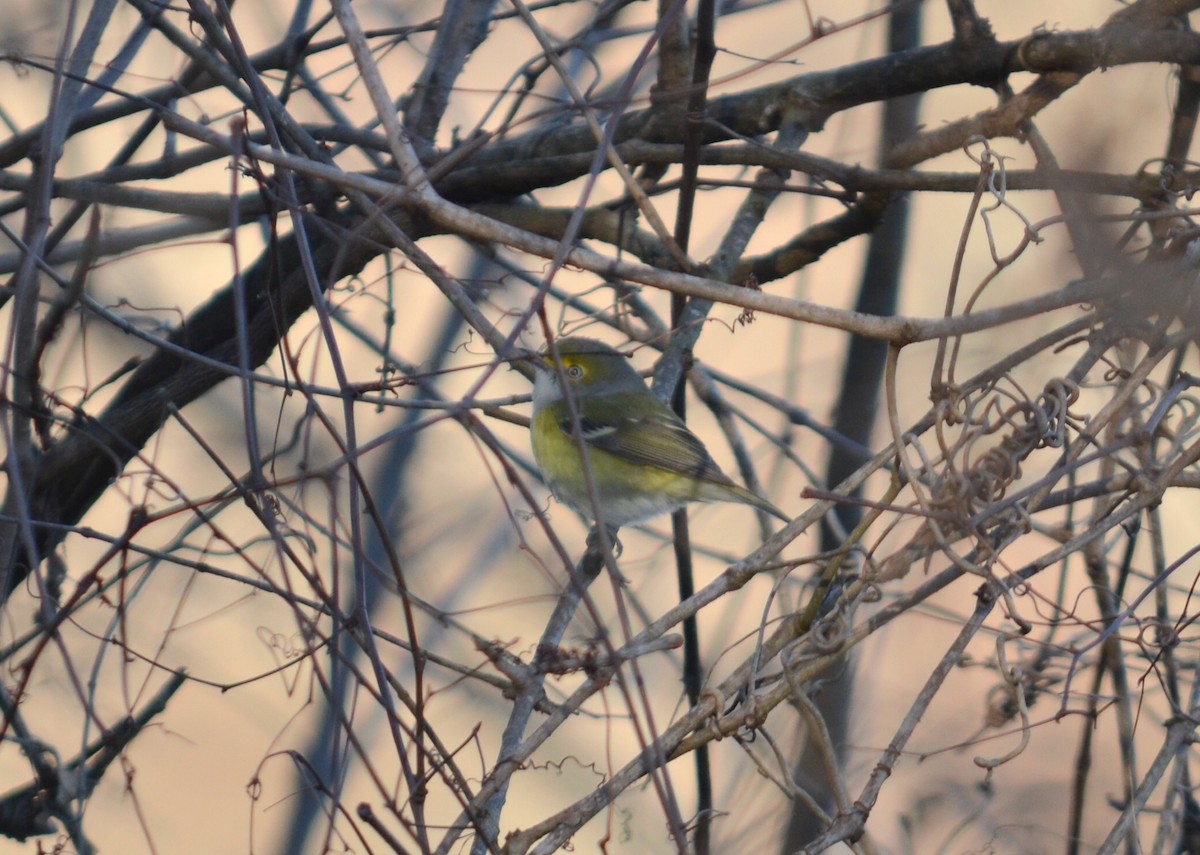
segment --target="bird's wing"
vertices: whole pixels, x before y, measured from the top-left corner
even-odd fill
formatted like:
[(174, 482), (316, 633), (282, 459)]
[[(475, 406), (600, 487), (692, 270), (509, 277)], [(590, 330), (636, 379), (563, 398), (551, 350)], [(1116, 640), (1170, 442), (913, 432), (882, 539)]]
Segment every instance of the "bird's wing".
[[(636, 417), (616, 413), (607, 417), (580, 419), (580, 436), (589, 447), (607, 453), (632, 464), (649, 466), (723, 484), (732, 483), (717, 466), (702, 443), (687, 427), (684, 423), (669, 412)], [(575, 435), (570, 418), (559, 421), (559, 427), (569, 436)]]

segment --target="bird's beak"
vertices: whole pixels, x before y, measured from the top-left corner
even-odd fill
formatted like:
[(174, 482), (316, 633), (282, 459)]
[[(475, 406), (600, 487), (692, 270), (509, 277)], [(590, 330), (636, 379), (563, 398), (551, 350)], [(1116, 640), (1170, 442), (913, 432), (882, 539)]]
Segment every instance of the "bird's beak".
[(523, 349), (515, 351), (508, 359), (511, 366), (519, 372), (530, 378), (538, 371), (550, 370), (553, 366), (547, 354), (530, 350)]

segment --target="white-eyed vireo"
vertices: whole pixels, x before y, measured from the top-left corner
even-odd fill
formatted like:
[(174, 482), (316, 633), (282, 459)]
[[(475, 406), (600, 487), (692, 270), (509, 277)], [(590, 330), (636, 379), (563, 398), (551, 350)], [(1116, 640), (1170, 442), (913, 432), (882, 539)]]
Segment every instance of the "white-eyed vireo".
[[(533, 360), (536, 367), (531, 434), (533, 452), (546, 483), (559, 499), (594, 520), (596, 516), (581, 458), (581, 447), (587, 451), (604, 524), (614, 527), (635, 523), (696, 501), (726, 501), (750, 504), (788, 522), (789, 518), (769, 502), (732, 482), (719, 468), (700, 441), (677, 415), (655, 398), (624, 355), (608, 345), (590, 338), (570, 337), (557, 340), (556, 347), (562, 370), (558, 371), (549, 348)], [(563, 391), (571, 396), (580, 421), (575, 425)]]

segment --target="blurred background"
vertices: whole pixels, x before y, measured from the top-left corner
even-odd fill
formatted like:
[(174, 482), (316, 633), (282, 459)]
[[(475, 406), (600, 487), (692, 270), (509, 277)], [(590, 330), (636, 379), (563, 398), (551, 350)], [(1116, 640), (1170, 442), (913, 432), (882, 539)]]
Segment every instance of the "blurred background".
[[(1197, 425), (1191, 141), (1200, 46), (1186, 2), (1066, 3), (1015, 2), (445, 3), (1, 2), (6, 62), (0, 66), (0, 240), (4, 455), (0, 852), (399, 852), (574, 851), (1195, 852), (1190, 742), (1197, 703), (1194, 609)], [(620, 533), (619, 575), (600, 575), (546, 665), (538, 640), (584, 550), (589, 523), (548, 495), (528, 450), (529, 379), (508, 360), (550, 335), (588, 334), (622, 348), (660, 389), (688, 363), (686, 420), (724, 470), (796, 518), (786, 529), (743, 505), (692, 505), (686, 539), (667, 516)], [(696, 598), (680, 594), (679, 556), (689, 557)], [(721, 287), (711, 307), (687, 290), (702, 281)]]

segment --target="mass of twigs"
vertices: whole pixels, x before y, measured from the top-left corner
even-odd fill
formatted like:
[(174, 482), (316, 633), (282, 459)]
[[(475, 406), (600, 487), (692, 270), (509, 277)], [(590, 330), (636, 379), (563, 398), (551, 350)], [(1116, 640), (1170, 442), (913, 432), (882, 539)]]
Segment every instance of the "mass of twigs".
[[(1200, 853), (1200, 806), (1190, 785), (1200, 694), (1196, 630), (1200, 504), (1200, 230), (1190, 206), (1200, 173), (1190, 160), (1200, 99), (1199, 2), (1075, 3), (1091, 19), (1078, 28), (962, 0), (854, 4), (793, 0), (298, 2), (106, 0), (60, 3), (25, 30), (19, 0), (9, 0), (0, 150), (3, 504), (0, 520), (0, 836), (25, 852), (824, 852)], [(676, 403), (728, 473), (793, 516), (785, 527), (747, 507), (701, 507), (610, 536), (550, 497), (528, 453), (529, 350), (578, 332), (623, 348), (662, 399)]]

